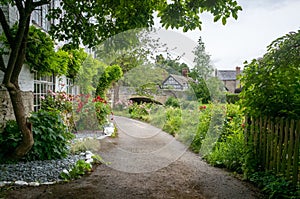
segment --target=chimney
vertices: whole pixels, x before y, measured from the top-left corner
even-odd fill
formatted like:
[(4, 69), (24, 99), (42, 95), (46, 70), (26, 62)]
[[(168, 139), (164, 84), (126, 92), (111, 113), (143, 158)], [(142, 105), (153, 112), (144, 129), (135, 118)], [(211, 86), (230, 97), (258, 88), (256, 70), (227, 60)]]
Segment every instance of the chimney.
[(188, 68), (183, 68), (182, 71), (182, 76), (187, 77), (188, 77)]
[(236, 68), (236, 88), (241, 88), (240, 81), (238, 78), (239, 78), (241, 71), (241, 69), (238, 65)]

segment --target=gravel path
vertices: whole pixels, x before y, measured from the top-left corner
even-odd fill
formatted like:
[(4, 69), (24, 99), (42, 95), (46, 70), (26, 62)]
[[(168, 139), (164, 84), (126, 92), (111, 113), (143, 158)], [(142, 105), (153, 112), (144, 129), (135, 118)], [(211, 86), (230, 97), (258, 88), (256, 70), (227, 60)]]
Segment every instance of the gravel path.
[(6, 198), (118, 198), (184, 198), (231, 199), (248, 199), (263, 198), (259, 191), (252, 186), (233, 177), (228, 173), (223, 170), (212, 167), (207, 164), (199, 158), (199, 156), (187, 150), (185, 146), (177, 141), (171, 136), (154, 127), (141, 122), (120, 117), (116, 117), (115, 120), (119, 130), (119, 138), (107, 138), (99, 141), (101, 148), (99, 153), (105, 161), (110, 162), (109, 165), (100, 165), (90, 174), (78, 180), (67, 183), (36, 187), (27, 187), (11, 191), (7, 191), (2, 195)]

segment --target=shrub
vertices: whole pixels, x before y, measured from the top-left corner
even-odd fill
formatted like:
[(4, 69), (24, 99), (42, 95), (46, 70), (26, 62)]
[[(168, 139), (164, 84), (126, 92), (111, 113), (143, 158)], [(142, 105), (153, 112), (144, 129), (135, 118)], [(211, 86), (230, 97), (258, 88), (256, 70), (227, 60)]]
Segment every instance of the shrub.
[(129, 107), (128, 111), (129, 110), (130, 117), (134, 119), (137, 119), (148, 122), (150, 121), (150, 112), (152, 105), (151, 103), (144, 103), (140, 104), (134, 103)]
[(77, 154), (79, 152), (93, 151), (94, 152), (99, 150), (100, 148), (100, 144), (98, 140), (94, 138), (85, 138), (81, 140), (76, 140), (71, 144), (70, 151), (73, 154)]
[(285, 178), (281, 176), (277, 176), (271, 172), (255, 172), (250, 176), (249, 180), (254, 183), (260, 188), (262, 189), (262, 191), (268, 195), (270, 199), (276, 199), (287, 198), (294, 199), (299, 198), (300, 190), (295, 187), (293, 187), (291, 183), (285, 180)]
[(226, 96), (226, 102), (230, 104), (234, 104), (240, 100), (240, 98), (239, 94), (237, 94), (227, 93)]
[(243, 86), (242, 92), (240, 93), (243, 107), (246, 113), (252, 116), (266, 115), (273, 117), (283, 117), (296, 119), (300, 119), (300, 58), (299, 54), (300, 44), (300, 29), (296, 32), (292, 32), (272, 42), (268, 47), (268, 52), (261, 59), (252, 61), (252, 62), (245, 65), (241, 82)]
[(170, 97), (166, 100), (165, 105), (169, 107), (180, 108), (180, 104), (178, 99), (174, 97)]
[(0, 163), (2, 163), (6, 161), (6, 155), (12, 151), (19, 145), (22, 140), (22, 135), (18, 127), (17, 122), (13, 120), (8, 120), (5, 127), (3, 130), (3, 132), (0, 132)]
[(163, 128), (163, 130), (167, 132), (172, 135), (175, 135), (179, 130), (181, 126), (182, 122), (182, 110), (179, 108), (175, 108), (171, 107), (167, 109), (166, 110), (165, 115), (166, 113), (166, 119)]
[(79, 130), (96, 130), (102, 128), (100, 127), (106, 123), (107, 123), (108, 118), (106, 117), (111, 113), (111, 109), (110, 106), (106, 101), (106, 100), (99, 96), (96, 96), (98, 97), (92, 99), (90, 95), (86, 95), (82, 94), (75, 97), (75, 105), (76, 109), (75, 112), (75, 117), (76, 129)]
[(69, 152), (68, 145), (69, 147), (69, 141), (75, 136), (69, 132), (64, 124), (59, 111), (51, 110), (53, 111), (40, 110), (37, 112), (33, 112), (30, 118), (30, 122), (32, 123), (33, 127), (32, 131), (34, 138), (34, 144), (32, 148), (26, 156), (26, 160), (42, 160), (57, 159), (66, 157)]

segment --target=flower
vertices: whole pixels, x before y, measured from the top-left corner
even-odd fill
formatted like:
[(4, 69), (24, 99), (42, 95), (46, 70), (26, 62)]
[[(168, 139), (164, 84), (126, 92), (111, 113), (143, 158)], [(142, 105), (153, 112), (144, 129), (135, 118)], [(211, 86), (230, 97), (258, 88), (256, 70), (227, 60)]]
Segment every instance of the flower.
[(40, 99), (45, 100), (45, 96), (40, 96)]
[(199, 105), (199, 110), (205, 110), (207, 107), (204, 105), (200, 106)]

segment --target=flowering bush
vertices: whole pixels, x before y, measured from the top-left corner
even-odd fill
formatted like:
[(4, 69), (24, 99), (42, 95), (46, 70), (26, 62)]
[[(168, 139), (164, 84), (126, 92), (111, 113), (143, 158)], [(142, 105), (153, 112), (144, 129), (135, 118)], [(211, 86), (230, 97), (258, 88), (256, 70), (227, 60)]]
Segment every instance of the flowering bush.
[(48, 94), (46, 96), (42, 96), (41, 99), (41, 108), (42, 110), (51, 111), (60, 111), (60, 114), (63, 119), (64, 123), (68, 128), (72, 132), (75, 128), (74, 124), (74, 120), (72, 112), (72, 106), (73, 96), (69, 94), (66, 94), (66, 92), (54, 92), (50, 90), (48, 90)]
[(144, 103), (140, 104), (136, 103), (132, 103), (132, 105), (130, 105), (128, 110), (129, 110), (130, 117), (134, 119), (138, 119), (149, 122), (150, 118), (150, 116), (149, 116), (152, 104), (148, 103)]
[(63, 113), (71, 113), (72, 111), (72, 106), (73, 96), (68, 94), (65, 93), (67, 92), (54, 92), (50, 90), (48, 90), (48, 92), (47, 96), (43, 96), (41, 97), (42, 101), (41, 104), (41, 108), (44, 110), (58, 110), (62, 112)]
[(75, 97), (76, 122), (76, 126), (78, 130), (94, 130), (98, 129), (107, 122), (107, 116), (111, 113), (111, 109), (109, 104), (108, 104), (106, 100), (98, 96), (95, 98), (91, 98), (91, 95), (86, 95), (82, 94)]

